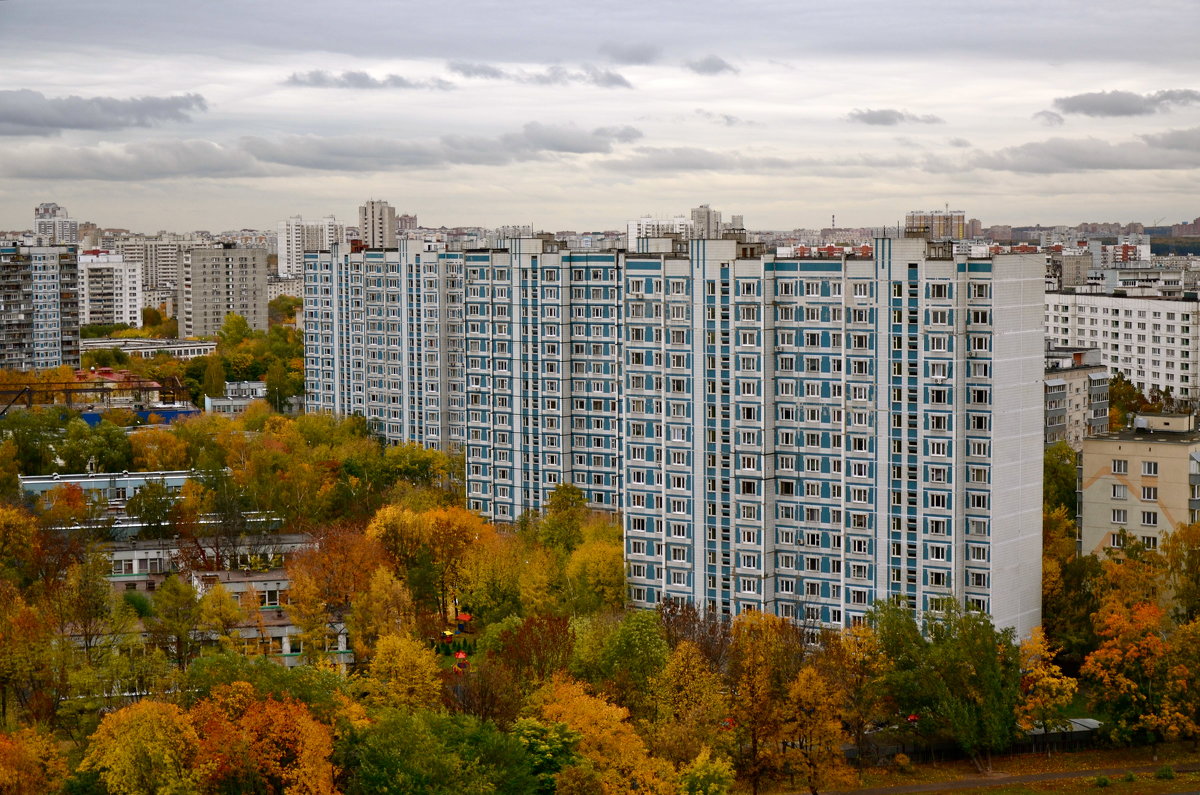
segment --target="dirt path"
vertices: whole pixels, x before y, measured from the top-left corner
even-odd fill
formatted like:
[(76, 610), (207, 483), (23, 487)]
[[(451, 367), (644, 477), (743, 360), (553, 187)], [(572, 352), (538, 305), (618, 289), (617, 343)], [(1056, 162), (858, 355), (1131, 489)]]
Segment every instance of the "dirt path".
[[(855, 795), (900, 795), (906, 793), (949, 793), (1028, 783), (1101, 776), (1115, 777), (1122, 776), (1127, 772), (1142, 773), (1152, 773), (1160, 769), (1163, 764), (1149, 766), (1117, 767), (1018, 775), (997, 774), (992, 776), (961, 779), (957, 781), (936, 783), (907, 785), (839, 791)], [(1175, 766), (1176, 772), (1193, 772), (1200, 771), (1200, 763), (1189, 763)]]

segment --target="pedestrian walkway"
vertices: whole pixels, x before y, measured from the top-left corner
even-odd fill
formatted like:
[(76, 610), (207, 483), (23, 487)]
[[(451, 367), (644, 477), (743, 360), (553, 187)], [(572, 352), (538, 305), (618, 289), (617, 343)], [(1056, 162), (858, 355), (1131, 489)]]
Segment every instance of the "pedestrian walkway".
[[(852, 795), (903, 795), (909, 793), (951, 793), (985, 789), (993, 787), (1069, 779), (1105, 776), (1112, 778), (1119, 777), (1129, 772), (1140, 773), (1154, 773), (1164, 765), (1105, 768), (1018, 775), (996, 774), (991, 776), (962, 779), (958, 781), (873, 788), (841, 791)], [(1172, 766), (1176, 772), (1200, 772), (1200, 762)]]

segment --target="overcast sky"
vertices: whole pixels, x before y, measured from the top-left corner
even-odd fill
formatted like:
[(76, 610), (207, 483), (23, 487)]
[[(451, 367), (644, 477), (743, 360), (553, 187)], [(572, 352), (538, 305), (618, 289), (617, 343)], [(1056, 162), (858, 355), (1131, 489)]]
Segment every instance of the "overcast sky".
[(1200, 4), (1194, 0), (1078, 1), (818, 0), (715, 2), (708, 0), (612, 0), (602, 3), (538, 0), (430, 2), (255, 0), (184, 3), (155, 0), (0, 0), (0, 229), (28, 229), (36, 203), (57, 200), (76, 218), (137, 231), (273, 227), (285, 216), (334, 214), (353, 224), (362, 200), (382, 197), (427, 225), (531, 224), (545, 230), (618, 228), (638, 214), (670, 215), (704, 202), (757, 228), (844, 226), (893, 224), (911, 209), (949, 205), (990, 223), (1175, 222), (1200, 216), (1200, 47)]

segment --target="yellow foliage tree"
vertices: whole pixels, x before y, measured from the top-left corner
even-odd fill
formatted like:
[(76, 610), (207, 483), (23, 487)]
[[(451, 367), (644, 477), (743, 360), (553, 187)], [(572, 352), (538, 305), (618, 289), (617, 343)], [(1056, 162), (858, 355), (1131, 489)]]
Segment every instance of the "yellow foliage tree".
[(628, 710), (587, 693), (581, 684), (560, 674), (531, 697), (530, 704), (546, 721), (562, 723), (583, 736), (577, 751), (590, 762), (597, 774), (604, 793), (676, 793), (674, 771), (665, 761), (652, 757), (630, 722)]
[(441, 705), (441, 684), (439, 674), (440, 668), (435, 653), (413, 638), (397, 634), (389, 634), (380, 638), (375, 648), (375, 653), (369, 664), (365, 682), (367, 689), (367, 700), (379, 706), (407, 707), (433, 709)]
[(67, 763), (59, 752), (54, 737), (31, 729), (25, 729), (12, 734), (0, 734), (0, 793), (7, 795), (37, 795), (59, 791), (67, 777)]
[(403, 634), (413, 626), (414, 618), (412, 600), (407, 588), (386, 567), (378, 567), (373, 574), (367, 591), (361, 594), (352, 601), (350, 611), (346, 618), (346, 625), (354, 651), (356, 662), (361, 664), (370, 661), (378, 639), (387, 635)]
[(836, 689), (814, 666), (806, 666), (800, 670), (789, 688), (787, 701), (784, 707), (785, 717), (783, 733), (788, 739), (785, 757), (792, 773), (813, 795), (818, 795), (819, 790), (853, 785), (857, 780), (846, 760), (842, 747), (850, 740), (843, 730)]
[[(1054, 663), (1055, 650), (1051, 647), (1040, 626), (1034, 628), (1029, 637), (1020, 644), (1020, 654), (1022, 677), (1022, 698), (1017, 707), (1017, 717), (1020, 728), (1026, 731), (1040, 728), (1046, 733), (1064, 730), (1070, 726), (1069, 721), (1065, 716), (1065, 710), (1071, 703), (1077, 690), (1077, 681), (1063, 674), (1060, 667)], [(1051, 752), (1047, 742), (1047, 755)]]
[(150, 428), (131, 434), (129, 438), (133, 453), (133, 466), (140, 471), (157, 471), (186, 469), (188, 465), (188, 444), (173, 433), (164, 429)]
[(873, 627), (865, 621), (836, 633), (827, 634), (815, 662), (824, 679), (834, 688), (839, 697), (839, 708), (849, 735), (858, 752), (857, 760), (865, 759), (868, 731), (886, 718), (889, 698), (884, 677), (892, 668), (892, 661), (885, 652)]
[[(234, 630), (246, 622), (246, 616), (238, 600), (218, 581), (201, 598), (198, 605), (199, 615), (198, 627), (201, 631), (213, 634), (223, 650), (235, 650), (240, 645)], [(257, 611), (257, 604), (252, 607)]]
[(88, 751), (80, 765), (81, 770), (97, 772), (108, 791), (116, 795), (144, 795), (148, 793), (174, 793), (195, 790), (197, 778), (194, 766), (199, 737), (187, 715), (175, 705), (147, 700), (143, 700), (104, 717), (95, 733), (91, 736)]
[(729, 743), (729, 732), (722, 724), (729, 714), (729, 705), (720, 677), (710, 666), (707, 659), (693, 641), (683, 640), (673, 650), (661, 674), (654, 679), (651, 686), (655, 697), (656, 714), (647, 731), (651, 746), (657, 755), (669, 760), (677, 766), (692, 763), (706, 747), (724, 749)]

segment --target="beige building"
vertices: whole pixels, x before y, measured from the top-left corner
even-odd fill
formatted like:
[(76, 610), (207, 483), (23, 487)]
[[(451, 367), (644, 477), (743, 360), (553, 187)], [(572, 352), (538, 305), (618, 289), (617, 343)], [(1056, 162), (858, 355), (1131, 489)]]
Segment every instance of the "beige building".
[(359, 223), (361, 239), (365, 247), (370, 249), (397, 248), (397, 223), (396, 210), (383, 200), (369, 200), (359, 207)]
[(214, 335), (219, 331), (227, 315), (233, 313), (243, 316), (252, 329), (266, 330), (268, 326), (268, 252), (264, 249), (228, 248), (200, 248), (191, 250), (185, 259), (180, 286), (180, 334), (186, 337)]
[(1048, 346), (1045, 355), (1045, 443), (1049, 445), (1064, 440), (1078, 451), (1083, 439), (1088, 436), (1108, 431), (1109, 397), (1108, 393), (1109, 371), (1101, 362), (1101, 351), (1095, 348), (1072, 348)]
[(1191, 414), (1146, 414), (1135, 417), (1133, 429), (1114, 431), (1082, 441), (1081, 501), (1082, 511), (1081, 528), (1083, 553), (1097, 553), (1123, 545), (1122, 532), (1156, 549), (1161, 538), (1180, 524), (1196, 521), (1200, 516), (1200, 437)]

